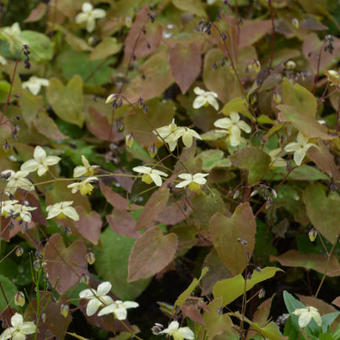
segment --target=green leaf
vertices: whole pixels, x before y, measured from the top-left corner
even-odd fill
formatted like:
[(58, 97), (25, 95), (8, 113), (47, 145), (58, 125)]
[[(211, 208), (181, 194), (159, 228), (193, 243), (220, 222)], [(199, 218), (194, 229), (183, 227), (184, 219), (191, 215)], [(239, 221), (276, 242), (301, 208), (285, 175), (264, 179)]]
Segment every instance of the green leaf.
[(59, 117), (65, 121), (82, 127), (84, 121), (83, 104), (83, 81), (79, 75), (75, 75), (69, 82), (65, 87), (60, 80), (56, 78), (51, 78), (49, 86), (47, 90), (47, 98), (49, 103), (52, 107), (55, 112)]
[(248, 170), (248, 181), (249, 185), (253, 185), (257, 183), (265, 176), (268, 171), (271, 160), (270, 156), (259, 148), (253, 147), (245, 147), (235, 153), (229, 157), (233, 165), (242, 169)]
[(331, 313), (327, 313), (329, 314), (322, 315), (322, 326), (323, 332), (327, 332), (329, 325), (330, 327), (337, 317), (340, 315), (340, 312), (333, 312)]
[(208, 267), (204, 267), (199, 278), (194, 278), (190, 285), (185, 289), (185, 291), (180, 294), (175, 302), (175, 305), (181, 307), (192, 293), (194, 291), (208, 271), (209, 270)]
[[(227, 305), (232, 302), (236, 299), (243, 294), (245, 286), (245, 281), (241, 273), (231, 278), (223, 280), (217, 282), (213, 288), (213, 294), (215, 298), (222, 297), (223, 299), (223, 306)], [(247, 280), (246, 287), (246, 292), (252, 288), (257, 284), (268, 279), (272, 278), (278, 271), (282, 271), (281, 269), (274, 267), (266, 267), (258, 271), (254, 270), (251, 279)]]
[[(279, 105), (276, 107), (280, 110), (280, 114), (283, 114), (285, 118), (289, 120), (293, 125), (297, 129), (307, 137), (310, 138), (320, 138), (324, 140), (330, 140), (335, 138), (328, 134), (326, 128), (322, 125), (313, 117), (309, 115), (299, 112), (295, 107), (288, 105)], [(283, 119), (280, 120), (284, 121)]]
[(4, 291), (6, 295), (6, 298), (5, 298), (1, 289), (0, 294), (0, 310), (6, 309), (7, 305), (6, 299), (10, 302), (10, 306), (14, 308), (15, 308), (14, 299), (14, 297), (17, 291), (17, 287), (6, 277), (5, 276), (0, 274), (0, 282)]
[(106, 37), (96, 46), (90, 55), (90, 60), (95, 61), (93, 60), (104, 59), (121, 51), (122, 45), (121, 43), (118, 43), (117, 39), (113, 37)]
[(303, 303), (296, 299), (293, 295), (286, 291), (284, 291), (283, 294), (285, 305), (289, 313), (292, 314), (296, 309), (300, 308), (304, 308), (305, 306)]
[(326, 187), (319, 183), (315, 184), (310, 184), (305, 190), (303, 194), (303, 199), (306, 206), (307, 214), (314, 227), (328, 240), (333, 244), (336, 243), (340, 233), (340, 196), (336, 192), (332, 192), (326, 197)]
[(113, 287), (112, 288), (113, 293), (123, 300), (133, 300), (141, 294), (149, 284), (150, 280), (143, 280), (131, 283), (127, 282), (128, 274), (128, 261), (131, 250), (135, 241), (135, 239), (117, 234), (111, 228), (107, 228), (101, 235), (100, 239), (102, 246), (101, 248), (95, 248), (96, 261), (94, 265), (96, 270), (100, 277), (104, 280), (110, 281)]
[(235, 275), (241, 273), (248, 263), (248, 256), (252, 255), (254, 249), (256, 228), (256, 221), (249, 203), (243, 203), (236, 208), (231, 218), (229, 218), (220, 213), (216, 213), (211, 219), (209, 223), (209, 233), (214, 246), (218, 254), (227, 268), (229, 270)]
[(173, 5), (179, 9), (183, 11), (191, 13), (201, 17), (206, 17), (206, 13), (205, 13), (203, 5), (201, 1), (202, 0), (184, 0), (186, 1), (178, 0), (172, 0)]
[(0, 80), (0, 103), (5, 103), (7, 100), (8, 94), (10, 89), (10, 85), (7, 81), (3, 80)]
[(223, 113), (227, 116), (229, 116), (231, 112), (236, 112), (241, 113), (251, 120), (253, 121), (255, 120), (248, 108), (248, 105), (243, 97), (236, 97), (231, 100), (226, 104), (224, 106), (222, 110)]
[(62, 71), (63, 74), (68, 81), (76, 75), (80, 76), (84, 83), (94, 85), (100, 86), (108, 82), (115, 71), (109, 66), (113, 61), (112, 57), (103, 63), (103, 60), (99, 60), (91, 61), (88, 54), (84, 52), (78, 52), (70, 50), (63, 53), (58, 57), (57, 62)]
[(222, 150), (212, 149), (211, 150), (207, 150), (200, 153), (197, 157), (198, 160), (199, 158), (202, 162), (202, 170), (206, 171), (208, 172), (214, 168), (219, 167), (227, 167), (231, 166), (231, 163), (229, 159), (224, 158), (224, 153)]
[(33, 61), (40, 62), (51, 60), (53, 56), (54, 48), (52, 43), (49, 38), (45, 35), (41, 33), (29, 30), (21, 31), (20, 38), (24, 41), (29, 45), (31, 54), (30, 53), (30, 57)]
[(297, 83), (293, 85), (291, 81), (284, 77), (282, 85), (282, 95), (284, 104), (294, 107), (296, 111), (305, 116), (309, 116), (310, 117), (315, 118), (316, 113), (317, 109), (317, 101), (313, 94), (301, 85)]

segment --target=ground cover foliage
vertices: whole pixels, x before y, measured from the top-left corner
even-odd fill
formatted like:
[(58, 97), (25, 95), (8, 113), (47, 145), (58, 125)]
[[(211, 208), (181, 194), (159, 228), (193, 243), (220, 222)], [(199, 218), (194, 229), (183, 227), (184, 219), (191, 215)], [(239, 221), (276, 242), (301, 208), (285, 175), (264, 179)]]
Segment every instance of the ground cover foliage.
[(338, 71), (340, 51), (340, 6), (337, 1), (281, 0), (92, 0), (16, 1), (2, 1), (0, 37), (0, 171), (0, 318), (3, 328), (0, 339), (177, 339), (340, 339), (339, 292), (340, 174), (340, 75)]

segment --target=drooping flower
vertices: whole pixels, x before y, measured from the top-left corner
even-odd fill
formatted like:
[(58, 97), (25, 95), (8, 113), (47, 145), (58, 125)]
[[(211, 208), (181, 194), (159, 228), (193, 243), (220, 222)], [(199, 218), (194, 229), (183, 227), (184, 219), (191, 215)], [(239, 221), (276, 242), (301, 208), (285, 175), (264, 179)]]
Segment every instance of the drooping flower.
[(95, 28), (96, 23), (95, 22), (96, 19), (100, 19), (105, 17), (106, 16), (106, 12), (102, 9), (94, 9), (91, 3), (87, 2), (85, 2), (82, 6), (82, 12), (77, 15), (75, 19), (76, 23), (80, 24), (85, 23), (86, 23), (86, 28), (89, 33), (91, 33)]
[(338, 71), (334, 70), (327, 70), (323, 73), (327, 76), (328, 80), (332, 85), (337, 86), (340, 84), (340, 73)]
[(111, 304), (103, 308), (99, 311), (98, 316), (102, 316), (104, 315), (113, 313), (115, 317), (119, 320), (125, 320), (127, 317), (127, 309), (132, 308), (136, 308), (140, 305), (139, 304), (133, 301), (125, 301), (125, 302), (118, 300), (116, 300)]
[(219, 97), (218, 96), (217, 93), (210, 91), (206, 91), (198, 87), (194, 87), (194, 92), (197, 96), (194, 101), (193, 103), (193, 107), (194, 109), (198, 109), (203, 106), (208, 106), (209, 104), (215, 108), (215, 110), (219, 110), (219, 104), (217, 100), (215, 99)]
[(73, 177), (89, 176), (93, 176), (96, 168), (100, 167), (96, 165), (90, 165), (90, 164), (84, 155), (82, 155), (81, 158), (83, 165), (77, 166), (74, 169), (73, 173)]
[(31, 76), (28, 81), (23, 82), (22, 84), (22, 88), (24, 89), (28, 89), (33, 95), (37, 95), (40, 91), (42, 86), (48, 87), (49, 85), (49, 81), (48, 79), (40, 78), (35, 76)]
[(82, 181), (73, 183), (67, 186), (67, 187), (72, 189), (71, 191), (73, 194), (79, 191), (83, 195), (91, 194), (94, 187), (93, 186), (91, 183), (91, 182), (98, 181), (98, 178), (93, 176), (92, 177), (88, 177)]
[(23, 317), (20, 313), (15, 313), (11, 318), (11, 323), (12, 327), (7, 328), (0, 336), (0, 340), (6, 340), (10, 339), (17, 340), (22, 340), (26, 339), (26, 335), (34, 334), (36, 331), (36, 326), (33, 321), (25, 322), (24, 321)]
[(37, 209), (36, 207), (31, 207), (26, 205), (20, 204), (14, 204), (13, 207), (14, 208), (12, 212), (11, 210), (11, 215), (16, 216), (17, 219), (22, 220), (25, 222), (30, 223), (32, 219), (31, 212)]
[(151, 184), (153, 182), (158, 186), (162, 186), (162, 177), (160, 176), (167, 177), (169, 175), (162, 171), (145, 166), (138, 166), (133, 168), (133, 171), (142, 174), (142, 181), (147, 184)]
[(59, 219), (62, 219), (67, 217), (75, 221), (79, 221), (79, 216), (76, 210), (72, 207), (73, 201), (65, 201), (57, 203), (48, 206), (47, 205), (46, 210), (48, 213), (47, 219), (50, 219), (55, 217)]
[(229, 136), (231, 146), (237, 146), (241, 143), (242, 139), (241, 134), (241, 130), (246, 131), (244, 132), (249, 133), (251, 132), (251, 128), (248, 124), (241, 120), (240, 119), (240, 115), (236, 112), (231, 112), (230, 114), (230, 118), (226, 117), (227, 118), (221, 118), (214, 122), (214, 126), (215, 126), (224, 130), (230, 137)]
[(193, 138), (202, 139), (200, 135), (194, 130), (186, 127), (178, 127), (175, 123), (174, 118), (170, 124), (153, 130), (153, 133), (159, 137), (157, 138), (168, 145), (171, 152), (176, 148), (178, 139), (182, 138), (183, 144), (187, 147), (191, 147), (193, 142)]
[(110, 291), (112, 286), (110, 282), (106, 281), (98, 285), (97, 290), (93, 289), (94, 288), (86, 289), (84, 290), (79, 293), (79, 297), (82, 299), (86, 299), (90, 301), (87, 303), (86, 312), (87, 315), (90, 316), (94, 315), (100, 307), (107, 306), (113, 303), (114, 302), (112, 298), (108, 295), (107, 295)]
[(317, 308), (310, 306), (303, 308), (299, 308), (294, 311), (293, 314), (298, 316), (298, 322), (300, 329), (306, 327), (313, 318), (317, 325), (321, 327), (322, 323), (322, 319), (319, 312)]
[(286, 167), (287, 163), (286, 162), (282, 157), (282, 150), (281, 148), (277, 148), (268, 152), (268, 153), (271, 158), (271, 162), (270, 166), (274, 168), (285, 167)]
[(21, 165), (21, 169), (22, 171), (33, 172), (37, 171), (38, 176), (42, 176), (43, 175), (48, 171), (48, 167), (51, 166), (56, 165), (61, 159), (60, 157), (54, 156), (48, 156), (43, 148), (39, 146), (36, 146), (34, 152), (33, 156), (34, 158), (30, 160), (27, 161)]
[(5, 190), (9, 193), (13, 195), (16, 191), (19, 188), (28, 191), (33, 191), (34, 187), (32, 183), (26, 177), (30, 173), (27, 171), (22, 171), (22, 170), (15, 172), (12, 170), (6, 170), (2, 172), (2, 175), (7, 176), (8, 176), (7, 180), (7, 184)]
[(161, 334), (167, 334), (173, 337), (174, 340), (182, 340), (186, 339), (190, 340), (194, 340), (194, 334), (192, 330), (188, 327), (179, 327), (179, 323), (176, 321), (172, 321), (167, 328), (160, 332), (158, 333)]
[(21, 37), (20, 38), (21, 30), (18, 22), (14, 22), (11, 27), (4, 27), (1, 33), (2, 33), (4, 37), (7, 41), (9, 45), (11, 53), (13, 53), (16, 49), (20, 48), (23, 43), (23, 41)]
[(152, 131), (156, 136), (157, 134), (158, 139), (167, 144), (168, 144), (170, 151), (172, 151), (176, 148), (177, 144), (177, 142), (180, 137), (176, 132), (178, 130), (178, 126), (175, 124), (175, 120), (173, 119), (171, 123), (168, 125), (158, 128)]
[(201, 173), (197, 173), (193, 175), (188, 173), (183, 173), (177, 176), (182, 179), (184, 180), (182, 181), (176, 185), (176, 188), (183, 188), (187, 186), (190, 190), (195, 191), (196, 191), (200, 190), (202, 185), (204, 185), (207, 181), (205, 177), (209, 175), (210, 174)]
[(294, 154), (293, 158), (297, 166), (300, 166), (309, 148), (313, 146), (317, 147), (317, 145), (307, 142), (310, 140), (309, 139), (299, 132), (297, 136), (297, 140), (296, 142), (292, 142), (286, 145), (284, 149), (285, 149), (285, 151), (290, 153), (293, 152)]
[(14, 210), (14, 206), (20, 201), (16, 200), (8, 200), (0, 202), (0, 212), (1, 216), (7, 217), (10, 213), (11, 215)]

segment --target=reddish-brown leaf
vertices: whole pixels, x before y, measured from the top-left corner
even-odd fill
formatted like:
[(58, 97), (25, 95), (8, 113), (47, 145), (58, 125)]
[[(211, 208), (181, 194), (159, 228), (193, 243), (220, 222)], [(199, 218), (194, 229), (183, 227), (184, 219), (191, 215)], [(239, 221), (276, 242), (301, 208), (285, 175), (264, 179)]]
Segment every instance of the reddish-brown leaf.
[(101, 181), (99, 183), (100, 190), (106, 199), (115, 209), (122, 210), (127, 210), (129, 207), (129, 201), (117, 193), (113, 191), (110, 187), (106, 185)]
[(25, 23), (30, 22), (35, 22), (40, 20), (45, 15), (47, 10), (47, 6), (45, 3), (41, 2), (31, 11), (29, 15), (24, 21)]
[(111, 215), (106, 216), (106, 219), (109, 224), (114, 231), (118, 234), (127, 236), (133, 238), (137, 238), (139, 235), (139, 233), (135, 231), (136, 223), (133, 217), (125, 210), (117, 210), (115, 209), (112, 213)]
[(185, 199), (172, 203), (165, 208), (163, 210), (157, 218), (157, 221), (164, 224), (169, 225), (175, 225), (181, 222), (190, 216), (192, 212), (192, 210), (190, 206), (187, 202)]
[(167, 203), (169, 198), (169, 188), (163, 187), (153, 193), (146, 204), (139, 218), (136, 226), (136, 230), (139, 230), (144, 227), (150, 227), (154, 221), (159, 215), (163, 210)]
[(171, 46), (169, 50), (169, 61), (171, 72), (173, 76), (180, 88), (183, 94), (186, 93), (189, 88), (199, 75), (201, 70), (201, 60), (200, 47), (194, 41), (188, 45), (188, 43), (177, 43)]
[(265, 34), (269, 33), (272, 29), (272, 25), (271, 20), (263, 20), (259, 21), (248, 21), (244, 22), (240, 28), (240, 33), (239, 48), (241, 48), (252, 45), (262, 38)]
[(175, 255), (177, 247), (177, 236), (172, 233), (164, 235), (157, 225), (154, 227), (149, 229), (140, 236), (135, 243), (131, 251), (128, 264), (128, 282), (131, 282), (148, 278), (159, 272), (171, 262)]
[(87, 248), (82, 240), (77, 240), (68, 247), (66, 247), (60, 234), (53, 234), (50, 238), (45, 247), (45, 260), (47, 264), (46, 267), (49, 278), (52, 285), (59, 293), (63, 293), (74, 285), (79, 282), (81, 275), (87, 273), (87, 263), (86, 258)]
[(184, 316), (189, 318), (194, 321), (198, 323), (203, 324), (205, 323), (205, 320), (203, 318), (197, 305), (189, 304), (190, 305), (185, 305), (181, 306), (181, 310), (182, 310)]
[(136, 18), (130, 29), (124, 44), (124, 62), (128, 62), (132, 56), (132, 54), (137, 58), (143, 57), (147, 56), (151, 54), (156, 50), (160, 43), (162, 36), (162, 26), (155, 24), (150, 24), (150, 9), (146, 6), (137, 13)]
[(333, 304), (338, 307), (340, 308), (340, 296), (336, 297), (332, 302), (332, 304)]
[(77, 209), (80, 219), (74, 222), (75, 227), (80, 234), (82, 236), (97, 246), (102, 226), (102, 221), (100, 216), (97, 212), (93, 211), (89, 213), (82, 207), (80, 205)]
[(306, 269), (311, 269), (323, 274), (327, 271), (327, 276), (331, 277), (335, 277), (340, 275), (340, 265), (336, 256), (332, 256), (329, 260), (328, 264), (326, 267), (327, 258), (321, 255), (317, 254), (309, 254), (301, 253), (296, 250), (290, 250), (278, 256), (270, 256), (270, 261), (278, 261), (281, 265), (291, 267), (302, 267)]
[(69, 137), (65, 135), (59, 130), (59, 129), (52, 118), (50, 118), (46, 112), (39, 112), (38, 114), (33, 121), (33, 125), (34, 125), (38, 132), (47, 137), (54, 140), (61, 140), (66, 139)]
[(251, 256), (254, 249), (256, 228), (256, 221), (249, 203), (241, 203), (235, 210), (232, 216), (229, 218), (217, 212), (211, 219), (209, 225), (209, 230), (211, 239), (218, 254), (227, 268), (235, 275), (241, 273), (244, 269), (248, 262), (248, 257)]

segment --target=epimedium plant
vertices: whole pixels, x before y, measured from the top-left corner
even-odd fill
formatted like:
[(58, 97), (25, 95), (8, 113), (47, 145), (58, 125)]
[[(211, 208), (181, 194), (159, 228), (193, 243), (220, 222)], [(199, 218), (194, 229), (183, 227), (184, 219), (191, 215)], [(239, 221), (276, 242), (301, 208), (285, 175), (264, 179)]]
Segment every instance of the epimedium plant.
[[(340, 339), (338, 278), (340, 274), (338, 240), (340, 231), (339, 184), (340, 75), (338, 69), (340, 4), (325, 0), (317, 4), (304, 0), (232, 1), (124, 0), (84, 1), (52, 0), (39, 3), (25, 19), (1, 28), (0, 134), (3, 147), (0, 154), (1, 183), (0, 256), (0, 316), (3, 328), (0, 339), (89, 338), (88, 332), (76, 327), (78, 320), (96, 327), (91, 338), (138, 339), (164, 338), (185, 339)], [(156, 281), (168, 292), (176, 286), (176, 293), (165, 297), (151, 287)], [(43, 22), (46, 31), (30, 29)], [(175, 282), (183, 275), (184, 279), (178, 290)], [(151, 314), (157, 302), (160, 308)]]

